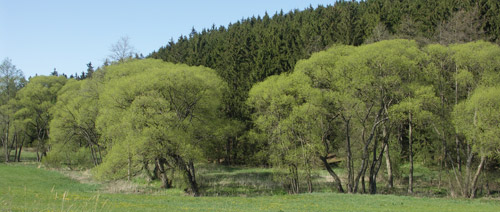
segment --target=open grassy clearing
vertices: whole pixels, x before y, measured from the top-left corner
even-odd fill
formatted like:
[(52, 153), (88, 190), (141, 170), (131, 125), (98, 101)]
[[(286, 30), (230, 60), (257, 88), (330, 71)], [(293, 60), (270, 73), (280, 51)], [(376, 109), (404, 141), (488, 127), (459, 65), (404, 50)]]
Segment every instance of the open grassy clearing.
[[(475, 200), (453, 199), (419, 198), (403, 196), (381, 195), (353, 195), (330, 193), (319, 193), (295, 195), (280, 195), (253, 197), (201, 197), (197, 198), (184, 195), (183, 191), (176, 189), (138, 194), (104, 193), (103, 185), (97, 184), (83, 184), (69, 178), (58, 172), (39, 168), (35, 165), (18, 165), (0, 164), (0, 208), (7, 211), (157, 211), (161, 210), (176, 211), (498, 211), (500, 207), (500, 201), (480, 199)], [(246, 173), (241, 170), (236, 175)], [(254, 171), (248, 170), (249, 175)]]

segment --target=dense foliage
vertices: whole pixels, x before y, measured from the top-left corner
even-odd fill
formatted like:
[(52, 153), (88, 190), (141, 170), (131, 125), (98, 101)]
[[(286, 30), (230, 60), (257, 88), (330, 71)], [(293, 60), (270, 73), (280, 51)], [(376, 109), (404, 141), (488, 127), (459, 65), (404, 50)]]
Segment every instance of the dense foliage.
[[(26, 83), (20, 71), (7, 60), (1, 65), (0, 86), (0, 135), (7, 162), (11, 151), (15, 150), (14, 159), (18, 159), (23, 145), (35, 148), (38, 160), (54, 167), (91, 168), (98, 179), (130, 179), (143, 173), (151, 180), (160, 180), (163, 188), (180, 187), (195, 195), (200, 195), (195, 166), (200, 163), (238, 164), (273, 167), (280, 170), (276, 175), (289, 193), (314, 192), (312, 170), (323, 167), (334, 180), (333, 188), (340, 192), (377, 194), (383, 181), (390, 190), (397, 184), (404, 186), (410, 194), (420, 178), (413, 173), (418, 166), (439, 171), (438, 186), (446, 185), (451, 196), (475, 197), (480, 186), (489, 185), (490, 174), (497, 170), (500, 142), (498, 125), (499, 119), (500, 47), (492, 42), (498, 42), (498, 3), (494, 1), (411, 1), (373, 0), (356, 2), (339, 1), (334, 5), (247, 19), (222, 27), (191, 33), (151, 54), (149, 59), (124, 58), (94, 70), (89, 62), (86, 75), (72, 79), (61, 76), (35, 76)], [(333, 166), (344, 168), (345, 173), (338, 173)]]
[(249, 115), (244, 103), (253, 84), (263, 80), (269, 76), (292, 71), (299, 60), (307, 58), (313, 53), (325, 49), (333, 44), (358, 45), (393, 38), (404, 38), (415, 39), (422, 43), (437, 42), (443, 44), (466, 42), (482, 39), (498, 43), (500, 34), (500, 2), (488, 0), (442, 0), (438, 1), (418, 0), (367, 0), (365, 1), (337, 1), (334, 5), (311, 7), (301, 11), (296, 10), (286, 13), (282, 11), (273, 15), (266, 14), (262, 17), (253, 17), (240, 20), (227, 26), (213, 27), (198, 32), (194, 29), (188, 36), (182, 36), (176, 41), (172, 40), (165, 46), (150, 54), (149, 57), (160, 59), (170, 62), (192, 65), (201, 65), (212, 68), (229, 84), (230, 90), (225, 96), (226, 114), (241, 120), (249, 119)]

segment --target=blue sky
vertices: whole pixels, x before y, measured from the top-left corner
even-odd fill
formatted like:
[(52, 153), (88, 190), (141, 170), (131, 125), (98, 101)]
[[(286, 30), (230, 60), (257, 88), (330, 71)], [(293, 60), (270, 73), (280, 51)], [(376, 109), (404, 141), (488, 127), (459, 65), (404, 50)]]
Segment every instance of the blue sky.
[(91, 61), (95, 67), (100, 66), (109, 54), (111, 45), (124, 36), (128, 36), (132, 45), (140, 53), (147, 55), (167, 43), (173, 37), (175, 41), (180, 35), (188, 35), (193, 27), (199, 31), (204, 28), (209, 28), (214, 24), (218, 26), (227, 24), (254, 15), (263, 15), (266, 11), (271, 15), (282, 9), (287, 12), (293, 9), (303, 9), (312, 6), (333, 4), (334, 0), (259, 0), (247, 1), (225, 0), (204, 0), (160, 1), (144, 0), (140, 1), (118, 0), (102, 1), (92, 0), (83, 1), (61, 0), (0, 0), (0, 59), (10, 58), (13, 64), (22, 70), (26, 77), (36, 75), (48, 75), (56, 68), (59, 73), (65, 73), (69, 75), (86, 70), (86, 64)]

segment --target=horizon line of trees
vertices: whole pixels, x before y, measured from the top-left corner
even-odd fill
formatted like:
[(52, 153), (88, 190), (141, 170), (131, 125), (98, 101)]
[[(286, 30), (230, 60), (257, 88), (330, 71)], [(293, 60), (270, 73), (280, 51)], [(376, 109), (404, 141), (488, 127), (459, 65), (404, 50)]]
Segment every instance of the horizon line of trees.
[[(447, 188), (450, 195), (475, 198), (478, 188), (489, 183), (489, 175), (496, 170), (500, 141), (498, 123), (500, 119), (500, 49), (498, 45), (483, 41), (445, 46), (438, 44), (420, 46), (416, 41), (402, 40), (387, 40), (357, 47), (338, 44), (298, 62), (293, 72), (271, 76), (253, 86), (245, 103), (249, 109), (250, 119), (247, 123), (227, 116), (224, 96), (231, 88), (213, 69), (161, 62), (153, 59), (129, 60), (104, 67), (85, 80), (67, 79), (62, 76), (37, 76), (22, 84), (22, 76), (12, 65), (4, 66), (17, 75), (2, 75), (2, 98), (10, 98), (1, 106), (2, 142), (6, 157), (15, 149), (16, 156), (26, 144), (36, 149), (38, 160), (51, 167), (92, 168), (98, 179), (129, 179), (141, 173), (161, 181), (164, 188), (183, 187), (196, 196), (201, 194), (195, 171), (197, 163), (221, 162), (225, 164), (236, 161), (246, 165), (269, 166), (286, 171), (280, 174), (284, 186), (290, 193), (313, 192), (312, 170), (321, 166), (331, 175), (339, 192), (376, 194), (381, 176), (390, 188), (394, 187), (394, 178), (404, 182), (411, 194), (415, 185), (414, 164), (439, 170), (439, 185)], [(341, 159), (340, 166), (346, 169), (346, 178), (339, 177), (328, 160), (333, 155)], [(16, 85), (11, 94), (5, 85)], [(173, 175), (182, 175), (184, 180), (180, 181)]]

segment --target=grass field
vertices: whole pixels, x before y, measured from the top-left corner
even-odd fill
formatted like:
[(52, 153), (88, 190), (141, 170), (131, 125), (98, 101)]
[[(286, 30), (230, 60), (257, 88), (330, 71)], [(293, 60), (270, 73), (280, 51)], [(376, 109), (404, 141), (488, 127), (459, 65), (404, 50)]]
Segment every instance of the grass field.
[[(9, 164), (0, 164), (0, 211), (141, 211), (468, 211), (500, 211), (500, 201), (480, 199), (474, 200), (434, 198), (419, 198), (403, 196), (379, 195), (353, 195), (330, 193), (319, 193), (295, 195), (278, 195), (254, 197), (196, 197), (185, 196), (181, 190), (171, 190), (138, 194), (106, 193), (100, 184), (80, 183), (67, 177), (59, 172), (38, 168), (36, 164), (13, 165)], [(246, 174), (239, 171), (237, 174)]]

